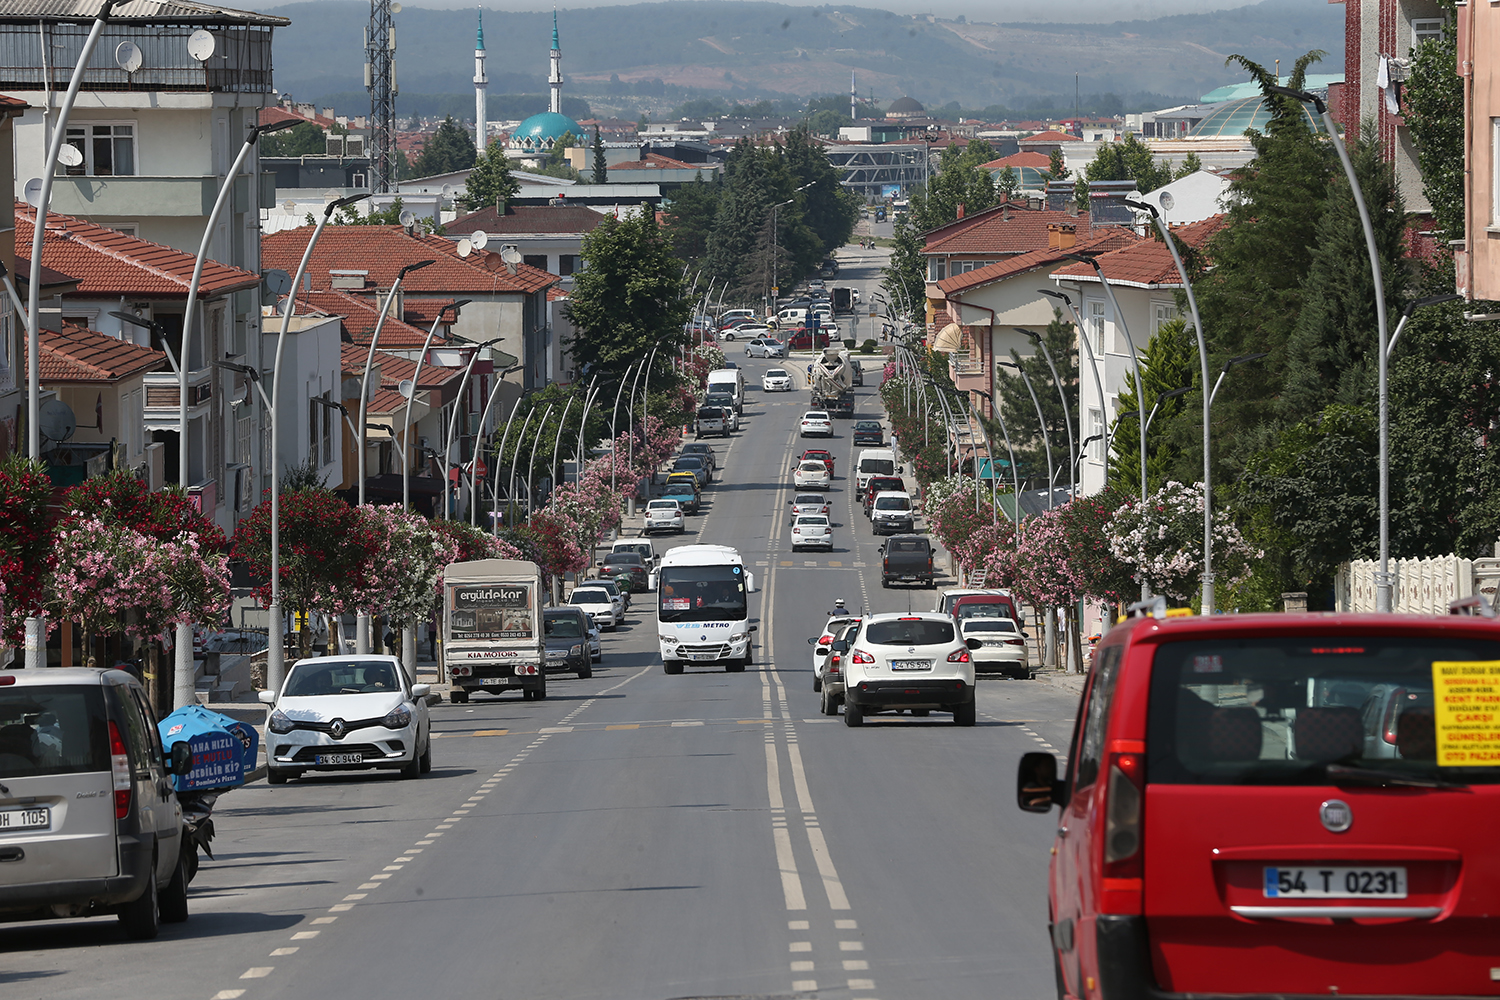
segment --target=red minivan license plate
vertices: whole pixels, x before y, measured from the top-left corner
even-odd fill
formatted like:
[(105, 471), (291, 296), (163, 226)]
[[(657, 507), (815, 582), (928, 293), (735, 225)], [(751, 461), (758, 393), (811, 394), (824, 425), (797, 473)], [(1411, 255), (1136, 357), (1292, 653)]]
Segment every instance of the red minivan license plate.
[(1405, 898), (1407, 894), (1407, 872), (1405, 867), (1379, 867), (1310, 866), (1306, 867), (1264, 867), (1264, 897), (1269, 898)]

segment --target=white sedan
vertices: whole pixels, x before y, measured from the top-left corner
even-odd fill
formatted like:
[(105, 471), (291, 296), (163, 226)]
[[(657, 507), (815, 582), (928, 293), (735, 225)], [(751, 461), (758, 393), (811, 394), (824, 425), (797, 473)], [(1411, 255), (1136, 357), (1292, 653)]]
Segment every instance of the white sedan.
[(267, 781), (275, 785), (310, 772), (343, 771), (362, 769), (398, 769), (402, 777), (411, 778), (431, 771), (430, 721), (427, 700), (429, 684), (413, 684), (397, 657), (374, 655), (306, 658), (295, 663), (279, 691), (260, 691), (260, 701), (272, 707), (267, 726)]
[(800, 549), (817, 547), (833, 550), (832, 526), (828, 517), (823, 515), (803, 515), (798, 517), (796, 523), (792, 528), (792, 548), (794, 552)]
[(685, 527), (681, 504), (676, 500), (668, 498), (659, 498), (650, 501), (645, 511), (643, 533), (647, 535), (657, 531), (683, 532)]
[(580, 607), (588, 613), (593, 623), (604, 631), (614, 630), (620, 621), (616, 613), (616, 605), (610, 593), (602, 587), (592, 586), (580, 586), (573, 591), (567, 602)]
[(783, 391), (792, 391), (794, 387), (792, 375), (787, 370), (780, 368), (773, 368), (766, 371), (762, 377), (762, 388), (764, 392)]
[(818, 460), (811, 459), (800, 461), (794, 473), (794, 486), (797, 490), (816, 489), (825, 491), (831, 489), (831, 476), (825, 463)]
[(976, 672), (993, 670), (1018, 679), (1029, 679), (1033, 676), (1030, 669), (1025, 641), (1028, 635), (1010, 618), (976, 618), (965, 618), (961, 622), (961, 632), (964, 639), (979, 639), (983, 646), (973, 651), (972, 657)]
[(828, 412), (823, 410), (811, 410), (804, 413), (800, 422), (799, 433), (801, 437), (818, 436), (833, 437), (833, 422)]

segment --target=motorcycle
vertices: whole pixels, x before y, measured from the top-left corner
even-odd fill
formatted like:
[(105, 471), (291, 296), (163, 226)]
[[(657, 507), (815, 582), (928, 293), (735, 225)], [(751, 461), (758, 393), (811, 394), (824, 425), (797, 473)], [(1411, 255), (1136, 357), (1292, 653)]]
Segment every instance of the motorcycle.
[(211, 844), (216, 833), (212, 813), (219, 796), (242, 783), (258, 762), (258, 734), (254, 726), (194, 705), (178, 709), (161, 720), (158, 727), (163, 746), (170, 752), (179, 743), (186, 743), (192, 753), (193, 767), (189, 773), (174, 775), (172, 779), (183, 815), (183, 833), (181, 851), (189, 881), (195, 876), (199, 866), (199, 852), (213, 860)]
[(224, 789), (214, 789), (202, 791), (179, 792), (178, 797), (183, 813), (184, 830), (181, 849), (189, 882), (195, 877), (199, 866), (199, 851), (213, 861), (214, 856), (210, 845), (215, 835), (215, 828), (211, 814), (217, 799)]

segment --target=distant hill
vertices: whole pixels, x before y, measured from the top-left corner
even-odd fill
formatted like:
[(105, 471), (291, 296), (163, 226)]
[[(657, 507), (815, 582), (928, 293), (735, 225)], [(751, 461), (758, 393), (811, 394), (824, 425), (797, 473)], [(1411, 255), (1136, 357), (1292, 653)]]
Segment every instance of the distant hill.
[[(1224, 64), (1226, 56), (1238, 52), (1269, 66), (1279, 57), (1285, 66), (1309, 49), (1325, 49), (1324, 72), (1342, 72), (1344, 7), (1305, 0), (1273, 0), (1234, 9), (1109, 24), (997, 24), (902, 15), (866, 7), (803, 7), (743, 0), (672, 0), (660, 3), (567, 10), (558, 14), (566, 94), (606, 105), (631, 100), (648, 110), (673, 107), (685, 97), (713, 95), (743, 99), (847, 93), (852, 69), (861, 95), (884, 105), (905, 94), (936, 108), (955, 101), (967, 109), (998, 105), (1017, 110), (1054, 103), (1071, 104), (1075, 83), (1083, 94), (1172, 95), (1188, 100), (1246, 76)], [(265, 10), (291, 18), (291, 27), (276, 30), (274, 55), (277, 89), (306, 101), (359, 90), (363, 76), (362, 36), (370, 7), (360, 0), (314, 0)], [(408, 4), (398, 18), (397, 78), (403, 93), (471, 95), (475, 10), (438, 10)], [(544, 93), (551, 33), (551, 12), (485, 12), (490, 94)]]

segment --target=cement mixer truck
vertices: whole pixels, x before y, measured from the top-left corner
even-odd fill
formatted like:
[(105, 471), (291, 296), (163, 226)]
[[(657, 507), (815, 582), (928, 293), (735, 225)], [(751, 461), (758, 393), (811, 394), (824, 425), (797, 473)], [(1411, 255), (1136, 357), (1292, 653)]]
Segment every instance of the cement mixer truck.
[(847, 349), (829, 347), (824, 349), (811, 365), (809, 375), (812, 407), (827, 409), (833, 417), (853, 418), (854, 413), (854, 394), (852, 390), (852, 372)]

